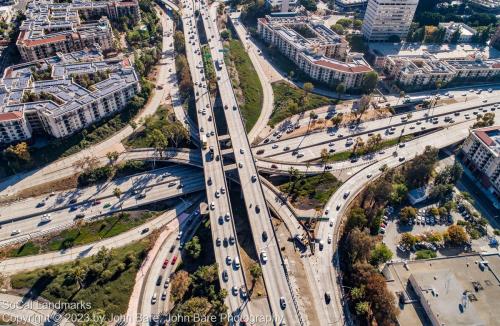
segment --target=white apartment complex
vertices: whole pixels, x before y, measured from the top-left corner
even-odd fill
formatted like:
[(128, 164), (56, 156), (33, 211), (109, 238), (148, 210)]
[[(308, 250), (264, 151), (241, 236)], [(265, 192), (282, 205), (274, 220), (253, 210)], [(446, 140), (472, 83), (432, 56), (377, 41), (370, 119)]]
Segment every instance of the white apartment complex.
[[(9, 67), (4, 72), (3, 77), (0, 81), (0, 145), (11, 143), (31, 138), (35, 134), (47, 134), (56, 138), (66, 137), (104, 118), (112, 115), (124, 108), (132, 97), (140, 91), (139, 78), (127, 59), (123, 60), (103, 60), (101, 52), (87, 50), (66, 54), (59, 54), (54, 57)], [(89, 77), (101, 74), (100, 81), (86, 88), (74, 81), (78, 76), (85, 75)], [(44, 78), (38, 77), (41, 73), (45, 73)]]
[(365, 39), (369, 41), (386, 41), (392, 36), (396, 36), (401, 39), (405, 39), (408, 33), (416, 8), (418, 4), (418, 0), (369, 0), (363, 21), (362, 29), (362, 33)]
[(260, 36), (266, 43), (274, 45), (280, 52), (290, 59), (304, 72), (313, 79), (331, 85), (335, 85), (342, 82), (349, 88), (359, 88), (366, 73), (373, 70), (359, 53), (348, 54), (348, 43), (343, 38), (319, 22), (312, 21), (309, 17), (298, 15), (271, 15), (258, 19), (258, 32)]
[(445, 23), (439, 23), (439, 27), (445, 29), (445, 34), (444, 41), (449, 42), (451, 41), (454, 35), (458, 30), (459, 36), (456, 43), (470, 43), (477, 31), (471, 27), (463, 23), (449, 22)]
[(289, 12), (291, 9), (296, 7), (298, 3), (298, 0), (266, 0), (266, 4), (270, 7), (272, 11), (285, 12)]
[(52, 56), (59, 52), (66, 53), (82, 50), (88, 47), (93, 47), (97, 44), (104, 51), (113, 48), (113, 35), (111, 25), (108, 18), (116, 19), (124, 15), (137, 22), (141, 17), (137, 0), (125, 1), (114, 0), (104, 1), (77, 0), (67, 3), (59, 3), (52, 0), (35, 0), (28, 3), (25, 20), (20, 27), (20, 33), (16, 43), (23, 61), (32, 61)]
[(479, 172), (479, 180), (496, 198), (500, 198), (500, 126), (493, 126), (472, 130), (469, 136), (465, 141), (462, 148), (466, 165), (474, 172)]
[(376, 61), (379, 68), (383, 70), (388, 79), (394, 81), (400, 88), (414, 90), (428, 86), (434, 87), (436, 82), (449, 83), (455, 81), (495, 81), (500, 79), (500, 60), (484, 60), (479, 57), (476, 59), (440, 59), (433, 55), (428, 53), (423, 54), (409, 55), (389, 55), (382, 60), (380, 59)]

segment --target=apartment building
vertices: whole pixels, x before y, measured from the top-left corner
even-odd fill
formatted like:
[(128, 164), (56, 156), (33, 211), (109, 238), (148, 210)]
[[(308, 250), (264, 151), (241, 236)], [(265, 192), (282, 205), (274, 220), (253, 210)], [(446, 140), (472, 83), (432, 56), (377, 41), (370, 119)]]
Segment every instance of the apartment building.
[(448, 42), (452, 41), (454, 35), (457, 31), (459, 34), (459, 36), (455, 43), (468, 43), (472, 42), (473, 37), (477, 34), (477, 31), (471, 27), (463, 23), (449, 22), (444, 23), (439, 23), (439, 27), (445, 29), (444, 42)]
[(360, 54), (348, 54), (348, 44), (344, 39), (320, 22), (313, 21), (309, 17), (300, 15), (269, 15), (258, 20), (258, 32), (260, 36), (266, 43), (274, 45), (280, 52), (290, 59), (304, 72), (313, 79), (332, 85), (336, 85), (341, 82), (345, 84), (347, 88), (359, 88), (366, 73), (373, 70)]
[[(37, 134), (49, 135), (58, 138), (67, 137), (99, 120), (113, 115), (125, 107), (131, 98), (140, 91), (139, 79), (135, 71), (127, 60), (103, 60), (101, 52), (94, 50), (85, 50), (66, 54), (59, 53), (57, 56), (9, 67), (4, 72), (3, 77), (0, 81), (0, 144), (6, 144), (28, 139)], [(83, 86), (78, 83), (78, 77), (85, 77), (96, 80), (94, 84)]]
[(479, 81), (498, 80), (500, 77), (500, 60), (484, 60), (479, 57), (475, 60), (469, 59), (440, 59), (433, 55), (425, 52), (424, 54), (387, 56), (382, 60), (377, 61), (378, 68), (382, 68), (389, 80), (393, 80), (400, 88), (414, 90), (430, 86), (434, 87), (437, 81), (444, 83), (449, 83), (455, 81)]
[(137, 0), (127, 1), (110, 0), (106, 1), (75, 0), (70, 3), (58, 3), (53, 0), (36, 0), (27, 4), (26, 19), (20, 26), (20, 33), (16, 43), (23, 61), (32, 61), (53, 56), (58, 52), (67, 53), (81, 50), (98, 44), (102, 52), (113, 48), (113, 34), (109, 19), (117, 19), (121, 16), (125, 15), (135, 21), (141, 19)]
[(266, 4), (270, 7), (272, 11), (283, 12), (288, 12), (290, 11), (297, 6), (298, 2), (298, 0), (266, 0)]
[(368, 1), (369, 0), (335, 0), (335, 9), (336, 9), (342, 12), (349, 12), (364, 13), (366, 9)]
[(472, 130), (462, 146), (462, 151), (464, 155), (464, 160), (466, 164), (473, 172), (477, 172), (479, 176), (479, 180), (496, 198), (500, 198), (500, 126), (491, 126), (493, 127), (488, 127)]
[(416, 8), (418, 4), (418, 0), (369, 0), (363, 21), (362, 29), (362, 33), (365, 39), (369, 41), (388, 41), (391, 36), (397, 36), (401, 40), (405, 39), (408, 33)]

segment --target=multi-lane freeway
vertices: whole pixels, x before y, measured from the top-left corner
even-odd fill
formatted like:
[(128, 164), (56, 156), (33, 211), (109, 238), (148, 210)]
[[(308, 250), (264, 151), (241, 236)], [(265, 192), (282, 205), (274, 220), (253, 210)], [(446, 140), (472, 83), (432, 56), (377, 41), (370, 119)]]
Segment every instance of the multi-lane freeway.
[(285, 323), (289, 325), (303, 323), (296, 297), (288, 279), (288, 276), (277, 240), (275, 236), (270, 213), (267, 206), (250, 145), (245, 130), (242, 117), (233, 90), (227, 69), (224, 63), (223, 49), (217, 25), (216, 6), (210, 7), (207, 2), (203, 2), (201, 14), (211, 53), (216, 68), (217, 82), (223, 106), (223, 110), (228, 129), (246, 208), (252, 232), (255, 247), (259, 257), (270, 307), (275, 321), (279, 324)]
[(232, 316), (236, 318), (249, 315), (248, 292), (240, 258), (239, 249), (228, 190), (218, 137), (218, 132), (215, 122), (215, 118), (202, 62), (200, 40), (196, 24), (195, 11), (201, 9), (199, 3), (192, 1), (184, 0), (182, 14), (186, 47), (186, 54), (190, 68), (194, 88), (199, 132), (202, 143), (202, 157), (207, 200), (209, 204), (212, 237), (214, 241), (213, 245), (217, 262), (221, 287), (227, 291), (226, 303)]

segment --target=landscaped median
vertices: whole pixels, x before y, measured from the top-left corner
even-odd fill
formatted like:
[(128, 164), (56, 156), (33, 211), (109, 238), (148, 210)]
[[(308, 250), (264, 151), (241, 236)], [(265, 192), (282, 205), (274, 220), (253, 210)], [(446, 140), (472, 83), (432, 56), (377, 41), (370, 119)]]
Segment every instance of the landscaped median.
[(262, 110), (263, 100), (263, 89), (256, 71), (241, 41), (234, 39), (229, 39), (225, 44), (228, 48), (228, 52), (226, 58), (229, 70), (228, 72), (234, 89), (235, 89), (235, 94), (243, 116), (246, 130), (250, 131), (258, 119)]
[(145, 210), (141, 211), (135, 211), (115, 213), (106, 219), (87, 223), (81, 223), (74, 226), (59, 233), (56, 233), (42, 238), (30, 241), (18, 246), (7, 248), (0, 252), (0, 256), (7, 257), (20, 257), (34, 255), (54, 251), (64, 250), (76, 246), (83, 245), (112, 237), (125, 232), (138, 226), (158, 216), (163, 211), (150, 211)]

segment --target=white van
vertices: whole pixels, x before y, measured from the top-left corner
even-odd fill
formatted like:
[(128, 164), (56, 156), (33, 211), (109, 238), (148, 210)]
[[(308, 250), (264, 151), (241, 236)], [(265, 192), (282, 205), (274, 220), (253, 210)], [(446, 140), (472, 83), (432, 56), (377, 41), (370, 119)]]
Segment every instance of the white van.
[(151, 300), (151, 304), (155, 305), (153, 304), (155, 304), (157, 300), (157, 296), (156, 293), (154, 293)]
[(240, 265), (239, 258), (237, 257), (236, 256), (233, 262), (235, 268), (238, 269), (239, 269)]

